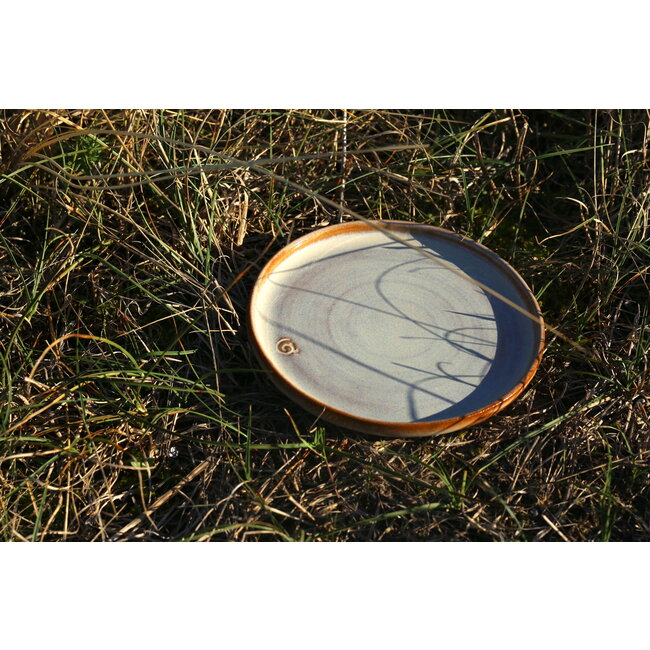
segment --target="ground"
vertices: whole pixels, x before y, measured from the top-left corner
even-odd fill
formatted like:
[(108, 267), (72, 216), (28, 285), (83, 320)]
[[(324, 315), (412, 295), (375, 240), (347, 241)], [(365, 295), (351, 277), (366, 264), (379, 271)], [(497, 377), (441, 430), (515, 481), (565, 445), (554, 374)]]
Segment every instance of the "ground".
[[(649, 113), (642, 111), (394, 110), (2, 111), (0, 127), (0, 530), (4, 540), (590, 541), (650, 540), (650, 494), (648, 484), (648, 255)], [(374, 219), (403, 219), (447, 228), (484, 243), (515, 267), (533, 290), (550, 327), (545, 355), (533, 382), (515, 403), (480, 425), (456, 433), (417, 440), (383, 439), (351, 432), (318, 421), (277, 391), (254, 359), (246, 329), (248, 300), (258, 272), (273, 254), (301, 234), (351, 217), (350, 212)]]

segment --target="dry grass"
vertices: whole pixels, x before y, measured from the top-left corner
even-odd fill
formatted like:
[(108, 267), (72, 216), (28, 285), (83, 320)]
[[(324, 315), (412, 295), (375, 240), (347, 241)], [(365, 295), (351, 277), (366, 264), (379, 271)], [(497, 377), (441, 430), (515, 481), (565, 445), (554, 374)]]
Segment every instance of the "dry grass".
[[(4, 540), (650, 540), (650, 495), (648, 485), (648, 248), (649, 116), (648, 112), (381, 111), (5, 111), (0, 122), (0, 531)], [(484, 242), (516, 267), (535, 291), (548, 321), (596, 355), (592, 360), (552, 335), (536, 380), (516, 403), (484, 424), (456, 434), (417, 441), (380, 440), (319, 424), (275, 390), (253, 360), (245, 328), (248, 295), (262, 264), (291, 238), (339, 219), (344, 212), (313, 196), (314, 192), (371, 218), (398, 218), (444, 226)], [(309, 195), (264, 174), (261, 167), (310, 190)]]

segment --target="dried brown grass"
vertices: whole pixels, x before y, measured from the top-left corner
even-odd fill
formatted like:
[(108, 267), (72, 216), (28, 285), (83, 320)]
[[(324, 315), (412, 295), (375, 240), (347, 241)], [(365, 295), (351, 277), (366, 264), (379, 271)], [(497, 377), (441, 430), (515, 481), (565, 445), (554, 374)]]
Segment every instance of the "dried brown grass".
[[(644, 112), (383, 111), (5, 111), (0, 126), (0, 432), (0, 527), (5, 540), (468, 540), (648, 540), (650, 536), (647, 408), (648, 380), (648, 114)], [(260, 161), (273, 172), (366, 216), (430, 222), (483, 241), (515, 266), (534, 289), (548, 321), (596, 355), (593, 360), (552, 336), (540, 370), (526, 394), (497, 417), (460, 433), (418, 441), (380, 440), (322, 425), (278, 393), (253, 361), (244, 325), (251, 287), (263, 263), (291, 238), (341, 218), (342, 211), (252, 169), (230, 164), (231, 160)]]

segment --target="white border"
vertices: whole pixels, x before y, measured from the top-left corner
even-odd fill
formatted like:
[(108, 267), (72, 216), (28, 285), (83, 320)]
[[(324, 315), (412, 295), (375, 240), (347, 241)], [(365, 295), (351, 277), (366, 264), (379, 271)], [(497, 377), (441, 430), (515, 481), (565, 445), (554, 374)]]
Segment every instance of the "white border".
[(498, 0), (488, 3), (469, 0), (459, 3), (401, 1), (397, 4), (355, 0), (314, 3), (283, 0), (261, 3), (220, 3), (193, 0), (164, 4), (134, 0), (95, 5), (75, 0), (65, 4), (9, 5), (3, 9), (3, 37), (0, 43), (3, 66), (0, 108), (336, 108), (569, 108), (642, 107), (648, 105), (646, 26), (649, 10), (645, 4), (622, 0), (604, 10), (597, 2), (547, 0), (544, 4)]
[(646, 603), (632, 588), (646, 586), (649, 576), (646, 544), (488, 543), (362, 543), (285, 544), (281, 543), (219, 544), (68, 544), (4, 544), (1, 548), (4, 568), (0, 604), (6, 631), (29, 647), (112, 647), (116, 646), (169, 648), (222, 647), (233, 642), (237, 647), (356, 648), (439, 647), (443, 643), (462, 648), (632, 648), (647, 640), (644, 626)]

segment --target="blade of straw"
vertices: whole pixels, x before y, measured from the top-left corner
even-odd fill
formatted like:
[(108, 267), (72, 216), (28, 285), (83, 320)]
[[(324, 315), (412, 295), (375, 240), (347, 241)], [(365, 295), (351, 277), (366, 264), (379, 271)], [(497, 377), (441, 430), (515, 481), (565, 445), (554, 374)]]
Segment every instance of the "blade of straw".
[[(424, 249), (401, 237), (381, 225), (378, 221), (369, 219), (345, 207), (345, 213), (382, 233), (387, 237), (394, 241), (415, 251), (422, 256), (432, 260), (444, 268), (478, 287), (530, 319), (575, 348), (590, 359), (597, 361), (598, 359), (588, 350), (562, 333), (539, 316), (530, 312), (490, 287)], [(284, 183), (297, 190), (336, 208), (342, 207), (337, 203), (307, 188), (295, 183), (264, 168), (260, 167), (257, 171)]]
[[(392, 240), (415, 251), (424, 257), (432, 260), (444, 268), (470, 282), (530, 319), (582, 353), (591, 360), (598, 361), (597, 357), (590, 351), (567, 336), (536, 314), (532, 313), (483, 283), (444, 261), (422, 248), (404, 239), (381, 225), (379, 221), (369, 219), (307, 187), (290, 180), (283, 176), (269, 170), (264, 165), (283, 161), (306, 160), (324, 156), (324, 154), (309, 154), (293, 158), (271, 159), (263, 159), (248, 161), (243, 161), (205, 146), (152, 134), (122, 130), (100, 129), (81, 129), (62, 134), (48, 142), (42, 143), (27, 153), (32, 154), (50, 144), (81, 135), (121, 135), (153, 140), (203, 152), (227, 161), (226, 165), (201, 166), (201, 171), (229, 168), (248, 168), (288, 186), (362, 222), (380, 232)], [(376, 151), (424, 149), (423, 145), (398, 145), (376, 148)], [(101, 179), (105, 176), (84, 176), (83, 180)], [(99, 189), (117, 189), (128, 186), (107, 186)], [(193, 167), (187, 167), (185, 173), (192, 173)], [(326, 155), (336, 156), (338, 152), (331, 152)], [(358, 153), (365, 153), (371, 151), (361, 149)], [(151, 179), (159, 182), (160, 178)]]

